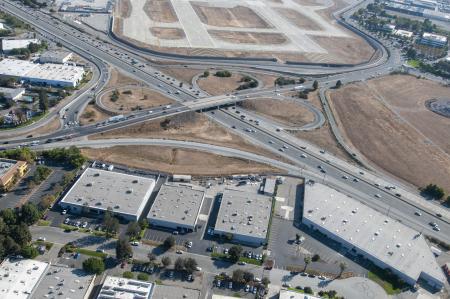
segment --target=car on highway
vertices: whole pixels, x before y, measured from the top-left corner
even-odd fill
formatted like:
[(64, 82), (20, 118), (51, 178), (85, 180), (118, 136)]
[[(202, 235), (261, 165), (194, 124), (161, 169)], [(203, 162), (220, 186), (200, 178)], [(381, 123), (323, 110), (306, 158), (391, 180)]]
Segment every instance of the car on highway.
[(439, 231), (440, 231), (440, 228), (437, 226), (436, 226), (432, 228), (434, 229), (432, 230)]
[(415, 211), (414, 213), (416, 216), (420, 216), (423, 214), (419, 211)]
[(285, 149), (288, 149), (288, 146), (285, 145), (281, 146)]
[(341, 177), (346, 180), (348, 179), (348, 176), (344, 175)]
[(307, 158), (307, 156), (308, 155), (304, 154), (299, 155), (303, 158)]
[(378, 194), (373, 195), (377, 198), (381, 198), (381, 196), (382, 195)]

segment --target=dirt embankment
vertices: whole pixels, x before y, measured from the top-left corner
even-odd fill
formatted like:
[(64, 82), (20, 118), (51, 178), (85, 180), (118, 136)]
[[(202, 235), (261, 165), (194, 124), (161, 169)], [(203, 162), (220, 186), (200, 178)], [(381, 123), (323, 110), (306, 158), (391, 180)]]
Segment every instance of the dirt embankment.
[[(412, 124), (416, 122), (410, 122), (402, 116), (402, 112), (397, 111), (389, 105), (388, 97), (399, 104), (407, 105), (403, 109), (414, 106), (414, 94), (404, 94), (403, 100), (398, 98), (398, 91), (390, 93), (389, 89), (397, 84), (398, 78), (388, 77), (383, 84), (377, 81), (368, 84), (374, 86), (379, 84), (378, 94), (362, 83), (352, 84), (333, 92), (331, 96), (331, 101), (341, 129), (346, 139), (368, 159), (386, 171), (415, 185), (420, 187), (432, 182), (438, 184), (450, 192), (450, 160), (448, 155), (437, 145), (437, 141), (432, 141)], [(412, 79), (408, 79), (403, 85), (410, 86)], [(423, 89), (418, 89), (417, 92), (423, 93)], [(410, 104), (405, 103), (410, 99)], [(432, 127), (432, 123), (427, 124)]]
[(147, 0), (143, 8), (147, 16), (152, 20), (156, 22), (171, 23), (179, 21), (177, 17), (171, 2), (169, 0)]
[(106, 132), (90, 136), (89, 139), (134, 138), (162, 138), (191, 141), (206, 143), (238, 149), (258, 154), (283, 161), (280, 156), (269, 151), (262, 149), (239, 136), (233, 133), (220, 126), (202, 114), (190, 112), (172, 117), (150, 121)]
[(151, 169), (171, 173), (188, 173), (194, 175), (227, 175), (245, 173), (280, 173), (281, 171), (271, 166), (242, 159), (227, 157), (194, 150), (152, 146), (117, 146), (109, 148), (103, 148), (99, 149), (87, 148), (82, 149), (82, 153), (91, 159), (114, 163), (124, 164), (130, 167), (145, 169)]
[(263, 99), (247, 100), (242, 102), (241, 105), (243, 108), (248, 109), (262, 115), (266, 117), (274, 120), (287, 126), (296, 126), (300, 127), (313, 121), (314, 119), (314, 114), (304, 107), (298, 104), (293, 100), (278, 100), (267, 98), (269, 99)]

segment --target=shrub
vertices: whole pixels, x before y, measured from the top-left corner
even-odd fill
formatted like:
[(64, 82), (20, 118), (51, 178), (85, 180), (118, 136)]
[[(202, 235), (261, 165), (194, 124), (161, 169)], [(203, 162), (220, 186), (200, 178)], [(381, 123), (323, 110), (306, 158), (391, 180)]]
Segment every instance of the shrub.
[(140, 280), (144, 281), (148, 281), (149, 277), (149, 275), (145, 273), (140, 273), (137, 275), (137, 279)]
[(226, 70), (222, 70), (224, 71), (217, 71), (215, 74), (215, 76), (220, 77), (231, 77), (232, 74), (230, 74), (232, 73)]
[(105, 266), (104, 261), (98, 258), (92, 257), (90, 258), (89, 258), (83, 262), (83, 269), (87, 272), (93, 274), (102, 274), (105, 270)]
[(133, 273), (129, 271), (125, 271), (122, 275), (123, 277), (128, 279), (132, 279), (134, 278), (134, 274)]

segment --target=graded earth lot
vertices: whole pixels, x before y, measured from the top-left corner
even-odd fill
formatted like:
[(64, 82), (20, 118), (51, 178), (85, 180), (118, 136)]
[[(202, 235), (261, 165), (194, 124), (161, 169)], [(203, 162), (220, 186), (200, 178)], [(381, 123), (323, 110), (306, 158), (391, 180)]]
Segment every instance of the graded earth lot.
[(284, 124), (288, 126), (292, 126), (299, 127), (311, 122), (314, 120), (314, 114), (304, 107), (296, 103), (295, 104), (295, 100), (277, 100), (268, 98), (266, 99), (256, 99), (243, 101), (240, 105), (244, 108), (253, 111), (266, 117), (272, 119), (277, 122)]
[(170, 0), (147, 0), (144, 6), (144, 10), (148, 17), (154, 21), (165, 23), (172, 23), (178, 21), (178, 19), (176, 15)]
[(371, 59), (374, 51), (363, 39), (337, 24), (331, 13), (349, 4), (338, 0), (331, 1), (297, 0), (274, 1), (268, 0), (253, 1), (221, 0), (214, 1), (206, 0), (187, 1), (177, 0), (135, 0), (131, 3), (127, 0), (119, 0), (127, 3), (117, 5), (115, 11), (114, 32), (122, 38), (139, 46), (159, 51), (187, 55), (241, 57), (257, 57), (274, 58), (285, 61), (344, 63), (359, 63)]
[(252, 10), (250, 8), (243, 6), (238, 6), (230, 8), (222, 7), (207, 6), (207, 4), (199, 2), (193, 2), (193, 7), (202, 22), (202, 23), (213, 26), (224, 27), (254, 28), (270, 28), (271, 26), (266, 22)]
[(220, 95), (232, 92), (242, 84), (241, 80), (243, 76), (239, 74), (233, 73), (231, 77), (218, 77), (214, 75), (213, 71), (209, 76), (205, 78), (203, 77), (199, 78), (198, 83), (199, 87), (211, 95)]
[(450, 191), (450, 159), (448, 154), (449, 130), (449, 120), (426, 109), (423, 102), (434, 95), (450, 92), (448, 88), (440, 87), (434, 83), (405, 76), (389, 76), (384, 78), (371, 81), (367, 84), (362, 83), (352, 84), (333, 92), (330, 97), (340, 127), (348, 141), (368, 159), (376, 165), (402, 179), (420, 187), (430, 183), (435, 183)]
[(217, 124), (205, 116), (194, 112), (189, 112), (172, 117), (150, 121), (90, 136), (89, 139), (102, 139), (125, 138), (164, 138), (177, 140), (196, 141), (194, 142), (206, 143), (238, 149), (258, 154), (269, 157), (283, 160), (276, 154), (258, 147), (239, 136)]
[(90, 159), (122, 164), (135, 168), (148, 169), (156, 169), (163, 172), (174, 173), (186, 173), (196, 175), (227, 175), (243, 173), (280, 173), (281, 171), (273, 167), (251, 161), (217, 155), (209, 153), (185, 149), (179, 149), (170, 147), (136, 146), (131, 147), (123, 146), (113, 146), (115, 147), (98, 149), (88, 148), (83, 148), (81, 152)]
[[(159, 106), (173, 103), (174, 101), (160, 93), (146, 87), (125, 87), (121, 88), (115, 89), (109, 91), (102, 95), (101, 100), (103, 104), (109, 109), (119, 112), (129, 112), (138, 109), (138, 106), (141, 109), (146, 109)], [(115, 101), (113, 96), (116, 91), (119, 93), (118, 97)]]

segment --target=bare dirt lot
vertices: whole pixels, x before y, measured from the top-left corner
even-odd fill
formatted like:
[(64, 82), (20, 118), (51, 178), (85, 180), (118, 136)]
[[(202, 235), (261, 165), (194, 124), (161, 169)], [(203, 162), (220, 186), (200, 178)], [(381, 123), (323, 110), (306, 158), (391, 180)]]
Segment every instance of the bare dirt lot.
[(133, 137), (140, 138), (168, 138), (176, 140), (182, 140), (206, 143), (234, 148), (263, 155), (268, 157), (280, 159), (278, 155), (262, 149), (247, 141), (241, 137), (227, 130), (201, 114), (191, 112), (168, 118), (145, 122), (131, 126), (99, 134), (96, 134), (89, 137), (91, 139), (129, 138)]
[[(139, 109), (146, 109), (158, 106), (170, 104), (174, 102), (173, 100), (149, 88), (131, 87), (124, 87), (109, 91), (102, 96), (102, 102), (108, 109), (114, 110), (118, 112), (127, 112)], [(112, 95), (117, 90), (119, 93), (119, 98), (115, 101), (112, 100)]]
[(113, 87), (118, 87), (126, 85), (134, 84), (138, 84), (140, 81), (134, 79), (126, 75), (114, 68), (111, 68), (110, 71), (111, 75), (109, 80), (106, 86), (105, 85), (105, 89)]
[(95, 105), (89, 104), (88, 104), (80, 116), (79, 121), (81, 125), (85, 125), (93, 123), (102, 121), (110, 117), (111, 116), (99, 110)]
[(161, 67), (160, 70), (162, 72), (177, 79), (189, 84), (191, 84), (193, 77), (198, 74), (202, 72), (203, 72), (203, 70), (199, 70), (187, 68), (179, 67), (181, 68), (169, 67)]
[(284, 35), (280, 34), (272, 33), (267, 33), (245, 32), (235, 32), (215, 30), (209, 30), (208, 32), (214, 37), (221, 40), (232, 43), (255, 44), (268, 44), (272, 45), (285, 43), (287, 40)]
[[(61, 124), (60, 120), (59, 115), (58, 116), (54, 116), (50, 122), (44, 126), (42, 126), (32, 131), (32, 133), (34, 136), (38, 135), (42, 135), (54, 132), (60, 128)], [(25, 136), (26, 135), (22, 136), (25, 137)], [(28, 135), (30, 134), (25, 134)]]
[[(368, 84), (373, 86), (377, 84), (386, 97), (382, 97), (362, 83), (352, 84), (332, 93), (331, 100), (342, 131), (351, 144), (376, 165), (404, 180), (420, 187), (432, 182), (437, 184), (449, 191), (450, 187), (450, 160), (448, 155), (437, 145), (437, 141), (433, 141), (423, 134), (398, 112), (388, 104), (387, 96), (400, 105), (405, 105), (409, 99), (411, 103), (410, 107), (414, 107), (417, 103), (413, 93), (403, 93), (403, 99), (398, 99), (398, 91), (388, 90), (399, 84), (397, 88), (407, 89), (413, 85), (410, 78), (405, 78), (403, 84), (399, 83), (399, 78), (393, 77), (386, 77), (383, 83), (377, 82)], [(439, 127), (439, 122), (432, 120), (440, 115), (429, 116), (428, 131), (435, 127)], [(414, 92), (426, 94), (420, 87)], [(436, 140), (447, 138), (443, 136), (435, 136)], [(417, 117), (420, 120), (420, 112)], [(423, 111), (424, 115), (428, 111)]]
[(130, 0), (120, 0), (122, 1), (118, 1), (118, 3), (117, 10), (118, 10), (120, 15), (122, 18), (126, 18), (130, 17), (132, 9), (132, 5)]
[(168, 0), (147, 0), (144, 6), (144, 10), (148, 17), (154, 21), (158, 22), (171, 23), (178, 21), (178, 19), (170, 1)]
[(296, 103), (292, 100), (277, 100), (268, 98), (266, 99), (262, 99), (248, 100), (241, 102), (242, 107), (253, 111), (266, 117), (274, 120), (287, 126), (302, 126), (313, 121), (314, 119), (314, 114), (304, 107)]
[(298, 27), (302, 29), (309, 30), (321, 30), (322, 28), (320, 25), (311, 19), (304, 15), (303, 15), (296, 11), (291, 9), (280, 8), (276, 10), (292, 23), (296, 25)]
[(330, 37), (310, 36), (310, 38), (317, 42), (319, 45), (328, 50), (330, 56), (332, 56), (336, 59), (340, 59), (341, 63), (357, 63), (361, 61), (366, 61), (370, 59), (374, 52), (373, 48), (369, 45), (363, 40), (359, 38), (342, 38)]
[(180, 29), (176, 28), (167, 28), (157, 27), (153, 27), (151, 28), (150, 29), (151, 33), (155, 36), (162, 39), (174, 40), (181, 39), (185, 37), (184, 31)]
[(243, 173), (267, 173), (280, 172), (280, 170), (270, 166), (246, 160), (216, 155), (209, 153), (192, 150), (167, 147), (143, 146), (114, 146), (116, 147), (98, 149), (86, 148), (82, 149), (82, 153), (91, 159), (123, 164), (132, 167), (144, 169), (156, 169), (160, 171), (171, 173), (187, 173), (195, 175), (227, 175)]
[(228, 27), (251, 28), (269, 28), (272, 27), (254, 12), (254, 11), (247, 7), (242, 6), (238, 6), (231, 8), (213, 7), (207, 6), (203, 3), (193, 2), (193, 7), (203, 24), (221, 27)]
[(233, 72), (231, 77), (218, 77), (214, 75), (213, 71), (209, 76), (205, 78), (199, 78), (198, 83), (199, 87), (211, 95), (219, 95), (229, 93), (235, 90), (242, 84), (241, 79), (242, 79), (242, 75), (234, 73)]
[(386, 101), (395, 112), (399, 114), (402, 118), (450, 155), (450, 119), (444, 117), (432, 112), (426, 108), (425, 102), (430, 99), (450, 96), (450, 88), (428, 80), (414, 78), (416, 77), (401, 75), (396, 75), (368, 81), (368, 85), (372, 91)]

